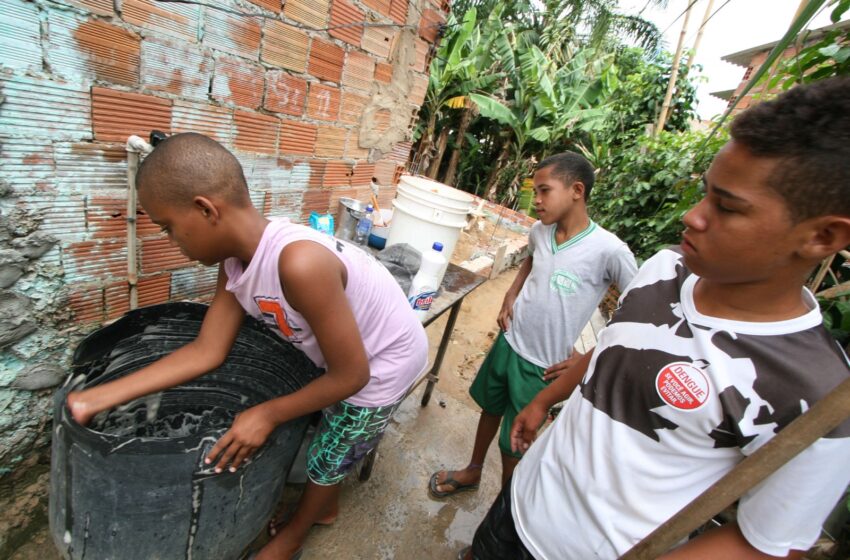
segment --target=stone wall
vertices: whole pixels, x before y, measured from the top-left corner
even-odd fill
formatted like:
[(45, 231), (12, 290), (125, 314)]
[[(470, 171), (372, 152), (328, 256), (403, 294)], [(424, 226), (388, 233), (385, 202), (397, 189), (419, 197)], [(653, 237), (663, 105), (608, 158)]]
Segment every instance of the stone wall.
[[(210, 135), (236, 153), (245, 170), (254, 204), (267, 216), (285, 216), (302, 221), (313, 211), (334, 211), (342, 195), (367, 200), (372, 176), (383, 186), (379, 199), (387, 205), (410, 150), (410, 132), (428, 86), (427, 68), (448, 7), (437, 0), (216, 0), (207, 6), (146, 0), (0, 0), (0, 512), (0, 557), (5, 557), (44, 517), (49, 459), (51, 390), (65, 378), (71, 353), (80, 336), (128, 310), (126, 215), (127, 158), (124, 143), (131, 133), (146, 138), (154, 128), (169, 133), (196, 131)], [(149, 305), (176, 299), (208, 299), (213, 290), (215, 270), (187, 261), (138, 209), (138, 304)], [(372, 26), (344, 25), (366, 21)]]

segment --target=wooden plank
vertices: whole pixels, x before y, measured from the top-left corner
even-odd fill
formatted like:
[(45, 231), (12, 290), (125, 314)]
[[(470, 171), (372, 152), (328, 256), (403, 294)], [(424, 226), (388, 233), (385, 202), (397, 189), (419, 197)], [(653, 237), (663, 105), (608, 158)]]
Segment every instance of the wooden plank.
[(597, 307), (594, 311), (593, 315), (591, 316), (590, 323), (594, 333), (595, 339), (598, 339), (598, 335), (601, 330), (606, 326), (606, 321), (600, 312)]

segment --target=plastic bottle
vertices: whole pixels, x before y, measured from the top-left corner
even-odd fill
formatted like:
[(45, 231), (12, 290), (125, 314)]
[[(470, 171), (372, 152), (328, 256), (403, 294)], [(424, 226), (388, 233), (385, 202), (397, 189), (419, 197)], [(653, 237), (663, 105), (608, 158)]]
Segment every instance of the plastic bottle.
[(373, 208), (371, 205), (367, 205), (364, 216), (360, 218), (357, 224), (354, 237), (354, 243), (365, 246), (367, 244), (369, 235), (372, 227), (372, 216)]
[(424, 321), (439, 287), (441, 280), (440, 276), (447, 263), (446, 259), (442, 252), (443, 246), (440, 242), (435, 242), (430, 250), (423, 255), (420, 267), (412, 282), (408, 295), (409, 302), (420, 321)]

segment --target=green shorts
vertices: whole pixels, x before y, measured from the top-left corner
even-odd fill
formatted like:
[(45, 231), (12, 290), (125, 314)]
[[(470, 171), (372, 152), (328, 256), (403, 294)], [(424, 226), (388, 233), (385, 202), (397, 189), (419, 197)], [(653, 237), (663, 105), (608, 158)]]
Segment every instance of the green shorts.
[(510, 432), (515, 416), (548, 384), (542, 377), (545, 368), (536, 365), (519, 356), (510, 346), (505, 338), (504, 332), (500, 332), (494, 344), (481, 366), (469, 390), (470, 395), (485, 412), (502, 417), (499, 439), (499, 446), (502, 453), (515, 457), (521, 457), (520, 453), (514, 453), (511, 449)]
[(362, 407), (343, 401), (325, 408), (322, 412), (322, 418), (308, 449), (307, 460), (307, 474), (311, 481), (322, 486), (332, 485), (342, 481), (355, 465), (377, 446), (390, 420), (392, 414), (401, 403), (401, 399), (390, 405), (375, 407)]

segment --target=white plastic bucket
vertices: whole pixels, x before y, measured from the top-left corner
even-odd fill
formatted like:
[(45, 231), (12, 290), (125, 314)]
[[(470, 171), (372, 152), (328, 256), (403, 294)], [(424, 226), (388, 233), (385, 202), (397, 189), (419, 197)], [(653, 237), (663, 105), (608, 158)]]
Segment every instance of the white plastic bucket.
[(407, 243), (423, 253), (430, 249), (434, 242), (441, 242), (446, 260), (450, 260), (461, 231), (466, 224), (473, 200), (472, 196), (437, 182), (417, 177), (402, 176), (397, 191), (397, 197), (393, 202), (394, 212), (386, 245), (390, 246), (398, 243)]

